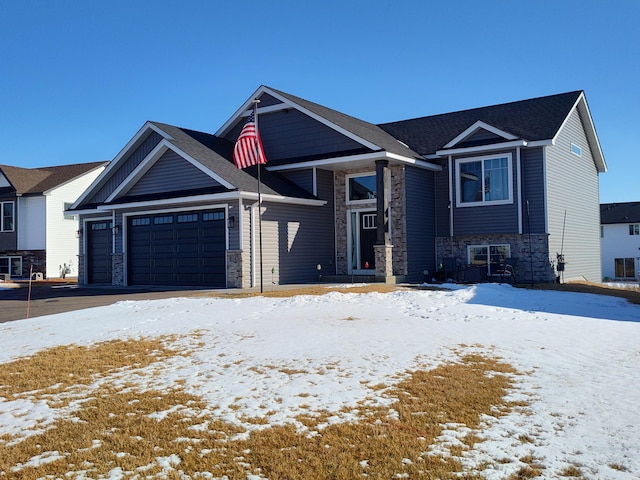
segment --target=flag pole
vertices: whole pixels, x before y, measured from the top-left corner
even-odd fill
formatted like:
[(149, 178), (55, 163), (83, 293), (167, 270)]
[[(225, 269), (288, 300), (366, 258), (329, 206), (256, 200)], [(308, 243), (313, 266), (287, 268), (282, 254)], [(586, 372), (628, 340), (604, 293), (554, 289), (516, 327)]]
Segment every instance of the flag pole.
[[(262, 207), (261, 190), (261, 162), (258, 160), (257, 167), (257, 178), (258, 184), (257, 188), (258, 198), (258, 217), (259, 237), (260, 277), (260, 293), (263, 293), (263, 248), (262, 225), (262, 215), (261, 211)], [(259, 139), (257, 104), (261, 101), (258, 99), (254, 99), (254, 116), (256, 135)], [(259, 141), (256, 144), (256, 149), (260, 149)], [(257, 158), (260, 158), (260, 152), (257, 152)]]

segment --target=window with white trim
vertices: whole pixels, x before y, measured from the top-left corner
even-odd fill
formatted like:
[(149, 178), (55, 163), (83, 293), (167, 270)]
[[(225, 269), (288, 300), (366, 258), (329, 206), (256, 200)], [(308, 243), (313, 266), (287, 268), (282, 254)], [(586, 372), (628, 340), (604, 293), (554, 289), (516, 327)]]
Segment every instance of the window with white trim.
[(15, 204), (12, 200), (7, 202), (0, 202), (0, 231), (5, 232), (10, 232), (14, 231), (15, 227)]
[(629, 235), (640, 235), (640, 224), (630, 224), (629, 227)]
[(492, 269), (495, 270), (500, 265), (504, 263), (505, 259), (510, 257), (510, 244), (489, 244), (487, 245), (472, 245), (468, 246), (468, 265), (484, 267), (486, 266), (488, 275), (492, 275)]
[(349, 203), (361, 203), (374, 200), (376, 199), (376, 177), (375, 173), (366, 174), (347, 175), (346, 179), (347, 201)]
[(512, 203), (513, 196), (512, 187), (513, 180), (511, 153), (494, 155), (478, 157), (458, 159), (456, 163), (457, 206), (470, 206)]
[(4, 256), (0, 258), (0, 274), (9, 274), (12, 276), (22, 276), (22, 257), (18, 256)]

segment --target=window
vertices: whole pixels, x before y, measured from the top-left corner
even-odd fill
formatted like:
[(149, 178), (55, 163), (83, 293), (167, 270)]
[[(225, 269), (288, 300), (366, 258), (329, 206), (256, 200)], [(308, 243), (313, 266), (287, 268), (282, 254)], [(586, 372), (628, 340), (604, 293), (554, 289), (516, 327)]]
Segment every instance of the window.
[(492, 269), (495, 270), (497, 266), (503, 263), (505, 259), (510, 257), (510, 245), (506, 244), (498, 244), (496, 245), (481, 245), (469, 246), (468, 249), (469, 264), (477, 266), (486, 266), (488, 275), (492, 275)]
[(203, 221), (209, 221), (224, 220), (224, 212), (206, 212), (208, 213), (203, 213)]
[(0, 231), (7, 232), (14, 231), (14, 219), (15, 215), (14, 210), (14, 202), (12, 201), (10, 202), (0, 202)]
[(132, 219), (132, 226), (145, 226), (150, 225), (150, 218), (146, 217), (144, 218), (136, 218)]
[(198, 220), (198, 214), (180, 214), (182, 215), (178, 215), (177, 219), (178, 223), (188, 223), (197, 222)]
[(629, 227), (629, 235), (640, 235), (640, 224), (630, 224)]
[(12, 276), (22, 276), (22, 258), (17, 256), (6, 256), (4, 257), (0, 257), (0, 273), (9, 274)]
[(366, 230), (369, 229), (376, 229), (376, 218), (377, 214), (373, 213), (375, 214), (362, 214), (362, 228)]
[(615, 264), (615, 278), (635, 278), (634, 258), (617, 258), (614, 260)]
[(347, 176), (347, 198), (348, 202), (362, 202), (376, 199), (376, 174), (366, 174), (364, 175), (359, 175)]
[(456, 164), (457, 190), (457, 206), (467, 206), (489, 204), (503, 204), (512, 202), (512, 193), (511, 189), (512, 179), (511, 154), (504, 155), (479, 157), (458, 160)]
[(583, 156), (582, 155), (582, 151), (581, 147), (573, 143), (571, 143), (571, 152), (579, 157)]
[(167, 215), (169, 216), (164, 216), (154, 217), (153, 221), (154, 225), (165, 224), (172, 224), (174, 219), (172, 215)]

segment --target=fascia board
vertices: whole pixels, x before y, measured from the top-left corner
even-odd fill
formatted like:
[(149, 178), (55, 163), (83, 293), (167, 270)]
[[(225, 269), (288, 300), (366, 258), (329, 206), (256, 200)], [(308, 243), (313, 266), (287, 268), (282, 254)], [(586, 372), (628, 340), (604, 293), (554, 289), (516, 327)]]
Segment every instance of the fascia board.
[[(73, 212), (78, 214), (104, 212), (134, 208), (161, 207), (165, 207), (173, 205), (186, 205), (192, 203), (233, 201), (241, 199), (254, 200), (258, 201), (258, 194), (253, 192), (243, 192), (236, 191), (224, 193), (176, 198), (139, 202), (133, 202), (120, 204), (104, 205), (98, 206), (96, 210)], [(266, 194), (261, 194), (262, 200), (278, 203), (286, 203), (300, 205), (319, 206), (327, 204), (325, 200), (304, 199)]]
[(436, 155), (443, 156), (450, 155), (463, 154), (478, 152), (485, 152), (493, 150), (499, 150), (508, 148), (523, 147), (528, 147), (528, 142), (524, 140), (516, 140), (516, 141), (494, 144), (485, 145), (473, 147), (468, 147), (455, 149), (439, 150), (436, 153)]
[(238, 118), (244, 116), (246, 111), (256, 98), (265, 93), (281, 101), (286, 106), (279, 105), (262, 108), (258, 108), (258, 116), (262, 113), (290, 108), (295, 109), (319, 122), (356, 142), (372, 150), (380, 150), (380, 146), (372, 143), (337, 125), (301, 106), (284, 97), (265, 86), (261, 86), (234, 114), (216, 133), (215, 136), (223, 137), (232, 127), (236, 122)]
[(303, 162), (299, 162), (292, 164), (282, 165), (270, 167), (266, 164), (267, 171), (283, 171), (296, 170), (310, 168), (319, 168), (326, 167), (343, 163), (352, 163), (362, 161), (389, 160), (393, 160), (413, 165), (430, 170), (437, 171), (442, 171), (441, 166), (428, 162), (398, 155), (386, 152), (374, 152), (374, 153), (355, 155), (347, 157), (335, 157), (326, 159)]
[(476, 131), (480, 129), (486, 130), (507, 140), (515, 140), (519, 137), (492, 126), (482, 121), (476, 121), (475, 123), (466, 129), (461, 133), (445, 145), (444, 145), (443, 149), (451, 148), (467, 137), (472, 134)]

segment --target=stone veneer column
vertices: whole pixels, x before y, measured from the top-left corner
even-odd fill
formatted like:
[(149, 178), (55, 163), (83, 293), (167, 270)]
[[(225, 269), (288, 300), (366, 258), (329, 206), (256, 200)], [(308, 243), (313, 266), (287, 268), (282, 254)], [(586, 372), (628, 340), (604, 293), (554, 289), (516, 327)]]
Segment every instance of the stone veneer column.
[(393, 267), (392, 254), (393, 246), (389, 244), (383, 245), (374, 245), (376, 267), (375, 272), (376, 272), (376, 276), (379, 280), (383, 280), (387, 283), (395, 283), (395, 277), (393, 274)]
[(244, 284), (243, 265), (242, 256), (242, 250), (229, 250), (226, 252), (227, 260), (226, 271), (227, 279), (227, 288), (246, 288), (249, 286)]
[(112, 285), (117, 286), (124, 286), (124, 271), (123, 267), (124, 263), (123, 253), (113, 253), (112, 256)]

